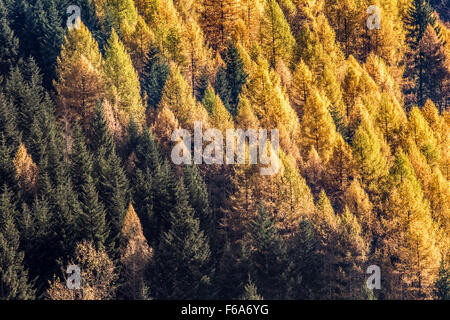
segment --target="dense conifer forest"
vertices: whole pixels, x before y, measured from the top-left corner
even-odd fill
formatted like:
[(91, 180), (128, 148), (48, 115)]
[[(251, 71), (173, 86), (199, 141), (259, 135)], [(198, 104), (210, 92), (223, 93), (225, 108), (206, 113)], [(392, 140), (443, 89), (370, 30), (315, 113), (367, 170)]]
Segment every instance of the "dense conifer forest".
[[(450, 1), (441, 0), (0, 0), (0, 299), (134, 299), (450, 299)], [(224, 134), (230, 129), (277, 129), (279, 133), (278, 173), (271, 175), (260, 175), (261, 164), (176, 164), (170, 159), (175, 145), (171, 133), (180, 128), (193, 132), (196, 122), (201, 122), (204, 130), (215, 128)], [(369, 266), (382, 271), (379, 286), (368, 286)], [(75, 266), (80, 269), (81, 287), (70, 287), (72, 276), (66, 267)]]

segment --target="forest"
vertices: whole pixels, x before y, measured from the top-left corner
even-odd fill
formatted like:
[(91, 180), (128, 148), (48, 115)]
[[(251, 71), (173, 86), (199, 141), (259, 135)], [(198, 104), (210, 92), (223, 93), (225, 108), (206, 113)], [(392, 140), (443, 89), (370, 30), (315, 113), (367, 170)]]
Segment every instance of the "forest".
[[(0, 0), (0, 300), (204, 300), (450, 300), (450, 1), (439, 0)], [(171, 158), (174, 131), (181, 128), (194, 133), (194, 122), (201, 122), (204, 130), (215, 128), (224, 133), (232, 128), (279, 130), (279, 171), (273, 175), (260, 175), (261, 164), (174, 164)], [(378, 286), (370, 286), (368, 269), (381, 271)]]

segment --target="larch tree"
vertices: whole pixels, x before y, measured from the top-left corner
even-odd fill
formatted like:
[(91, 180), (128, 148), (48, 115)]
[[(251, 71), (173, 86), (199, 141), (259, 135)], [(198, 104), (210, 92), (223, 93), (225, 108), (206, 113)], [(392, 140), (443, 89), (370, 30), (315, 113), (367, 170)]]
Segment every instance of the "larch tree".
[(437, 145), (437, 141), (432, 130), (420, 111), (418, 107), (413, 107), (409, 114), (408, 125), (408, 133), (411, 138), (426, 158), (428, 163), (432, 164), (437, 161), (440, 157), (440, 151)]
[(57, 79), (54, 84), (57, 92), (60, 105), (60, 115), (70, 121), (76, 120), (81, 121), (86, 128), (92, 118), (95, 106), (103, 97), (105, 93), (103, 70), (103, 59), (98, 47), (97, 43), (93, 38), (89, 30), (81, 23), (80, 28), (74, 28), (69, 31), (57, 61)]
[(202, 74), (210, 68), (212, 54), (210, 49), (207, 48), (205, 38), (200, 27), (195, 19), (191, 18), (186, 21), (185, 43), (183, 47), (185, 59), (184, 63), (185, 75), (192, 89), (192, 94), (197, 97), (201, 88)]
[(424, 198), (422, 190), (412, 167), (405, 154), (399, 150), (390, 173), (390, 179), (393, 186), (388, 198), (382, 223), (386, 234), (383, 238), (382, 248), (385, 252), (386, 259), (390, 259), (391, 264), (386, 270), (386, 282), (387, 288), (393, 296), (425, 297), (430, 296), (433, 284), (439, 265), (440, 256), (436, 241), (437, 226), (431, 215), (428, 203)]
[(283, 12), (278, 4), (276, 0), (265, 0), (264, 13), (261, 24), (260, 35), (265, 52), (269, 59), (271, 67), (275, 67), (278, 61), (282, 60), (290, 64), (290, 62), (295, 44), (295, 40), (291, 33), (290, 27), (285, 17)]
[(152, 255), (152, 250), (148, 245), (143, 233), (141, 223), (131, 203), (130, 202), (124, 221), (122, 231), (122, 235), (125, 244), (121, 249), (121, 253), (120, 262), (122, 266), (121, 278), (123, 283), (120, 286), (118, 294), (124, 298), (133, 300), (148, 299), (148, 290), (145, 284), (144, 278), (145, 280), (144, 274)]
[(120, 117), (122, 125), (126, 128), (131, 115), (137, 123), (142, 124), (145, 120), (145, 111), (140, 94), (140, 85), (138, 75), (134, 68), (130, 57), (114, 29), (106, 47), (104, 70), (106, 77), (107, 97), (111, 102), (119, 107)]
[(356, 178), (357, 172), (356, 163), (353, 157), (351, 148), (343, 139), (340, 135), (338, 135), (336, 141), (334, 148), (329, 160), (326, 165), (326, 170), (324, 180), (324, 184), (326, 187), (327, 192), (340, 209), (343, 210), (343, 198), (346, 190), (351, 183)]
[(38, 167), (33, 161), (26, 148), (22, 142), (19, 147), (13, 160), (13, 163), (16, 170), (16, 177), (19, 188), (23, 191), (25, 195), (29, 195), (37, 191), (37, 179), (39, 171)]
[[(372, 241), (376, 241), (375, 237), (381, 234), (381, 230), (379, 221), (376, 215), (376, 211), (367, 194), (361, 186), (360, 182), (356, 179), (354, 179), (344, 192), (343, 201), (344, 204), (357, 219), (362, 229), (362, 235), (368, 244)], [(376, 246), (376, 243), (372, 244)]]
[(291, 154), (296, 158), (300, 156), (299, 148), (301, 131), (299, 121), (295, 111), (291, 106), (285, 88), (282, 86), (280, 78), (269, 65), (269, 63), (258, 53), (256, 61), (245, 85), (242, 90), (241, 96), (247, 98), (256, 117), (259, 119), (260, 125), (268, 129), (277, 128), (279, 132), (280, 147), (284, 150), (290, 150)]
[[(117, 276), (113, 262), (104, 250), (96, 250), (94, 245), (86, 240), (77, 244), (74, 253), (74, 257), (68, 265), (76, 265), (80, 267), (81, 273), (82, 285), (80, 289), (72, 290), (67, 287), (66, 282), (61, 280), (60, 278), (55, 276), (52, 282), (49, 281), (49, 287), (46, 292), (46, 296), (52, 300), (103, 300), (115, 298)], [(65, 276), (65, 270), (61, 270), (63, 274), (63, 280)]]
[(104, 4), (105, 17), (109, 23), (119, 34), (123, 40), (129, 39), (129, 36), (135, 31), (136, 25), (138, 21), (138, 14), (133, 0), (106, 0)]
[(129, 36), (129, 40), (126, 44), (135, 68), (140, 74), (142, 72), (146, 55), (152, 44), (154, 36), (151, 30), (141, 16), (139, 16), (134, 32)]
[(365, 189), (371, 196), (375, 193), (381, 192), (382, 183), (387, 174), (387, 160), (381, 148), (381, 143), (373, 128), (372, 124), (368, 120), (364, 120), (356, 131), (352, 142), (353, 156), (360, 168), (359, 173), (361, 177), (361, 181)]
[(237, 21), (239, 17), (239, 1), (237, 0), (222, 1), (218, 0), (203, 0), (201, 4), (200, 17), (200, 22), (206, 37), (209, 41), (213, 49), (220, 51), (226, 47), (228, 41), (233, 38)]
[(294, 108), (298, 115), (299, 119), (302, 119), (304, 112), (304, 107), (312, 89), (313, 81), (312, 73), (302, 59), (296, 67), (292, 84), (290, 88), (290, 94), (291, 102)]
[(363, 15), (366, 9), (367, 8), (362, 9), (359, 4), (349, 0), (345, 0), (341, 2), (331, 1), (325, 1), (325, 11), (330, 21), (330, 23), (336, 31), (337, 39), (341, 44), (344, 52), (346, 56), (358, 54), (363, 47), (361, 43), (361, 37), (359, 36), (362, 32), (361, 28), (363, 24), (361, 23), (364, 19)]
[(206, 110), (196, 102), (192, 94), (192, 90), (181, 74), (179, 68), (173, 66), (170, 76), (168, 77), (163, 90), (160, 102), (158, 106), (159, 111), (166, 106), (174, 115), (182, 128), (189, 128), (193, 127), (193, 121), (202, 121), (204, 126), (208, 123), (208, 115)]
[(276, 191), (272, 194), (269, 190), (274, 207), (274, 214), (276, 218), (277, 227), (284, 233), (289, 233), (296, 229), (300, 220), (306, 215), (310, 214), (314, 209), (314, 205), (313, 196), (304, 177), (300, 174), (300, 170), (297, 168), (295, 159), (291, 155), (287, 154), (281, 149), (279, 153), (280, 163), (279, 173), (270, 184), (275, 186)]
[(397, 100), (386, 94), (382, 94), (382, 95), (378, 111), (376, 115), (375, 120), (383, 135), (390, 147), (394, 149), (401, 145), (404, 135), (406, 127), (406, 119), (404, 111), (402, 107)]
[(209, 85), (206, 90), (203, 98), (202, 103), (207, 110), (210, 115), (212, 125), (222, 131), (225, 134), (226, 129), (232, 129), (234, 126), (231, 114), (227, 110), (222, 102), (221, 98), (215, 94), (214, 89)]
[(258, 294), (258, 290), (256, 286), (251, 280), (249, 277), (249, 280), (247, 284), (245, 285), (244, 289), (244, 293), (241, 295), (240, 300), (251, 300), (249, 301), (258, 300), (263, 300), (262, 296)]
[(327, 161), (331, 152), (332, 152), (336, 134), (333, 120), (328, 110), (329, 103), (327, 99), (321, 96), (317, 90), (314, 90), (308, 98), (304, 107), (304, 115), (301, 122), (303, 135), (302, 139), (305, 155), (309, 152), (310, 148), (313, 146), (320, 156), (325, 161)]
[(169, 156), (174, 145), (174, 141), (171, 141), (171, 136), (173, 132), (179, 128), (179, 124), (177, 120), (171, 110), (165, 107), (158, 112), (150, 128), (152, 133), (158, 144), (163, 154)]

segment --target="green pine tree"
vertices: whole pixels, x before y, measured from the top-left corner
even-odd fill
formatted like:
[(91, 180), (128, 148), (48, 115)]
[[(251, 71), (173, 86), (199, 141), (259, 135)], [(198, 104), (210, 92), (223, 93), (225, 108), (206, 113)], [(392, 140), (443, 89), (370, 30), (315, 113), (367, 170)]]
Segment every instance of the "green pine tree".
[(76, 122), (74, 130), (74, 142), (72, 148), (72, 175), (74, 182), (74, 189), (78, 191), (78, 197), (81, 204), (82, 213), (78, 218), (79, 238), (91, 241), (97, 249), (102, 249), (105, 243), (108, 233), (105, 218), (106, 213), (102, 204), (99, 200), (92, 174), (93, 163), (92, 158), (85, 144), (83, 135), (80, 126)]
[(156, 47), (152, 46), (146, 56), (144, 63), (143, 71), (140, 78), (142, 90), (146, 93), (147, 97), (147, 106), (156, 108), (161, 99), (162, 93), (166, 80), (170, 73), (170, 68), (165, 58), (161, 55), (159, 51)]
[(19, 43), (18, 38), (14, 35), (14, 31), (10, 27), (10, 22), (8, 18), (8, 12), (6, 7), (2, 0), (0, 3), (0, 46), (2, 49), (0, 53), (0, 76), (6, 75), (9, 71), (16, 63), (19, 57)]
[(24, 269), (23, 264), (24, 253), (19, 250), (19, 233), (15, 225), (15, 220), (18, 215), (11, 200), (11, 194), (5, 186), (0, 197), (0, 299), (13, 300), (23, 300), (34, 299), (34, 290), (29, 282), (28, 275), (28, 271)]
[(247, 74), (244, 69), (243, 62), (238, 50), (234, 44), (231, 41), (226, 51), (222, 52), (223, 59), (225, 63), (225, 67), (222, 66), (218, 72), (216, 90), (219, 94), (224, 104), (234, 117), (237, 113), (238, 98), (243, 86), (246, 82)]
[(263, 297), (267, 299), (279, 299), (283, 297), (285, 290), (286, 283), (282, 279), (281, 275), (285, 272), (286, 266), (286, 248), (285, 244), (266, 209), (261, 205), (258, 211), (258, 215), (252, 223), (250, 228), (251, 244), (253, 249), (250, 255), (250, 263), (252, 275)]
[(91, 148), (94, 153), (94, 164), (93, 177), (98, 191), (99, 197), (106, 210), (106, 219), (107, 223), (110, 227), (109, 236), (107, 240), (107, 248), (111, 251), (108, 253), (113, 253), (114, 248), (120, 245), (120, 234), (129, 201), (128, 181), (123, 168), (122, 169), (121, 161), (116, 152), (115, 144), (102, 111), (101, 104), (95, 109), (92, 127), (93, 131), (91, 141)]
[(162, 235), (161, 241), (155, 252), (152, 264), (149, 271), (151, 295), (157, 299), (199, 299), (209, 297), (208, 288), (211, 282), (212, 266), (210, 260), (210, 249), (208, 244), (208, 240), (204, 233), (200, 228), (200, 222), (194, 215), (193, 209), (189, 205), (186, 192), (181, 184), (177, 184), (177, 192), (176, 207), (174, 211), (170, 213), (170, 229)]
[(304, 218), (300, 223), (298, 229), (288, 250), (289, 264), (284, 276), (288, 284), (287, 298), (292, 299), (312, 299), (317, 298), (317, 293), (320, 286), (320, 282), (321, 262), (320, 258), (319, 245), (316, 239), (315, 232), (312, 223), (308, 220)]
[(437, 300), (450, 300), (450, 271), (449, 269), (445, 267), (444, 260), (442, 260), (440, 265), (439, 272), (437, 279), (434, 285), (434, 294)]
[(209, 203), (207, 188), (202, 176), (195, 165), (189, 165), (184, 167), (184, 182), (186, 190), (188, 194), (189, 202), (191, 206), (194, 210), (194, 215), (200, 222), (200, 227), (211, 240), (214, 235), (214, 221)]

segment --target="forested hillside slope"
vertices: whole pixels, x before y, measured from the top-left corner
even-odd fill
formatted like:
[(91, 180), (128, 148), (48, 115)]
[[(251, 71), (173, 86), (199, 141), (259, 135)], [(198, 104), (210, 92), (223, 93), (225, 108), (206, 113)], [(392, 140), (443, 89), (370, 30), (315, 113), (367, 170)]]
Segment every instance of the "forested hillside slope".
[[(0, 299), (450, 299), (450, 130), (450, 34), (448, 1), (439, 0), (84, 0), (0, 0)], [(261, 164), (211, 164), (175, 165), (171, 159), (173, 130), (182, 128), (194, 133), (194, 122), (201, 121), (203, 129), (216, 128), (225, 135), (227, 129), (279, 129), (279, 171), (274, 175), (260, 175)], [(80, 267), (82, 286), (76, 289), (66, 285), (68, 264)], [(374, 288), (366, 285), (368, 266), (377, 266), (381, 272), (381, 286)]]

